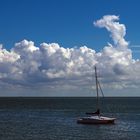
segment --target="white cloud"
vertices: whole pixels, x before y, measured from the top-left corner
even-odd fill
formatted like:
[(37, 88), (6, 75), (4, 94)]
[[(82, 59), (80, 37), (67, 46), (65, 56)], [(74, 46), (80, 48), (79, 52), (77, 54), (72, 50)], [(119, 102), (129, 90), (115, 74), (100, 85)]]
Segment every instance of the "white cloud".
[(92, 77), (94, 73), (94, 66), (97, 65), (99, 73), (100, 79), (104, 87), (121, 89), (131, 87), (135, 88), (139, 87), (140, 81), (140, 76), (139, 72), (140, 66), (140, 62), (138, 59), (137, 61), (132, 58), (132, 51), (128, 47), (128, 42), (124, 39), (126, 32), (125, 25), (116, 22), (120, 17), (113, 15), (108, 15), (93, 23), (98, 27), (103, 27), (107, 29), (111, 34), (114, 44), (109, 44), (106, 46), (99, 52), (85, 46), (78, 48), (62, 48), (59, 44), (55, 43), (48, 44), (43, 42), (39, 47), (34, 46), (34, 42), (25, 40), (15, 44), (15, 46), (9, 51), (1, 47), (0, 48), (0, 86), (2, 87), (11, 85), (11, 87), (17, 86), (25, 88), (34, 88), (38, 87), (40, 90), (42, 86), (43, 87), (52, 89), (56, 87), (63, 88), (65, 87), (69, 89), (82, 88), (89, 88), (92, 83)]
[(103, 16), (103, 18), (95, 22), (94, 21), (94, 25), (99, 26), (97, 27), (103, 28), (105, 27), (110, 33), (111, 31), (111, 36), (115, 44), (116, 45), (122, 47), (124, 47), (128, 45), (128, 43), (129, 42), (125, 41), (124, 37), (126, 33), (126, 29), (124, 24), (119, 24), (121, 23), (117, 22), (119, 20), (119, 16), (111, 15), (105, 15), (107, 16)]

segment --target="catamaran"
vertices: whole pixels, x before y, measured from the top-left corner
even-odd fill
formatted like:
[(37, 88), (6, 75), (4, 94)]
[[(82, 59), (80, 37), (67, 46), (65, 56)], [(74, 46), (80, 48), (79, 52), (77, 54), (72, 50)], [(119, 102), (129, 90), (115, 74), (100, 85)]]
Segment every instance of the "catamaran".
[(102, 94), (103, 94), (99, 81), (98, 82), (97, 69), (95, 65), (95, 76), (96, 86), (97, 100), (97, 111), (95, 112), (91, 112), (85, 113), (90, 116), (79, 118), (78, 117), (77, 123), (86, 124), (113, 124), (115, 122), (116, 118), (105, 117), (101, 115), (100, 111), (99, 102), (99, 89), (101, 90)]

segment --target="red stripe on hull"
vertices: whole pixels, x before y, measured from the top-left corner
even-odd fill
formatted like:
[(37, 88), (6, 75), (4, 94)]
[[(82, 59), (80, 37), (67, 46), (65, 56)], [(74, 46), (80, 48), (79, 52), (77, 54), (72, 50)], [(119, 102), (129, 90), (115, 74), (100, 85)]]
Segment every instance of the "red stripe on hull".
[(77, 123), (86, 124), (114, 124), (114, 121), (116, 120), (77, 120)]

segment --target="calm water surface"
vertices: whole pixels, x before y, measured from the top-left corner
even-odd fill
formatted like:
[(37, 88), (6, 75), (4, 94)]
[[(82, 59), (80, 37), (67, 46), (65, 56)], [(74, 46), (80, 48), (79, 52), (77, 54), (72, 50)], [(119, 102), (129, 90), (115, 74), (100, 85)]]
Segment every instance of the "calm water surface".
[(96, 107), (96, 98), (0, 98), (0, 140), (99, 140), (97, 139), (104, 140), (140, 140), (140, 98), (104, 98), (100, 103), (102, 107), (102, 111), (105, 116), (117, 117), (116, 125), (84, 125), (76, 123), (77, 118), (80, 117), (85, 116), (85, 112), (90, 111), (94, 111)]

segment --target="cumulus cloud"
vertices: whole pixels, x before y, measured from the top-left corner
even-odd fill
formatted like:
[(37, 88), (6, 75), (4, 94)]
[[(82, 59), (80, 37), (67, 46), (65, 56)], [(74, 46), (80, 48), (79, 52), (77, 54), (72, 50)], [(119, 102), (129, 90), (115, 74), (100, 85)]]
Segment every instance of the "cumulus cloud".
[(111, 36), (116, 46), (117, 45), (119, 47), (123, 47), (128, 46), (128, 42), (126, 41), (125, 41), (124, 37), (126, 33), (126, 29), (124, 24), (119, 24), (121, 23), (117, 22), (119, 20), (119, 16), (111, 15), (105, 15), (107, 16), (103, 16), (103, 18), (95, 22), (94, 21), (94, 25), (99, 27), (102, 28), (106, 28), (111, 34)]
[(117, 88), (138, 87), (140, 80), (140, 76), (139, 72), (140, 66), (140, 62), (138, 59), (137, 61), (132, 58), (132, 52), (129, 48), (128, 43), (124, 38), (126, 33), (125, 25), (118, 23), (119, 17), (114, 15), (106, 15), (101, 19), (97, 20), (94, 25), (101, 28), (105, 28), (109, 31), (114, 42), (114, 44), (109, 44), (103, 48), (100, 52), (96, 52), (96, 51), (86, 46), (83, 46), (79, 48), (65, 48), (56, 43), (43, 43), (37, 47), (35, 46), (34, 42), (25, 40), (15, 44), (15, 46), (9, 51), (5, 49), (1, 46), (0, 49), (0, 86), (7, 85), (19, 86), (26, 87), (33, 87), (44, 86), (49, 88), (62, 87), (71, 87), (78, 88), (82, 86), (87, 87), (91, 84), (91, 80), (94, 73), (94, 66), (97, 65), (100, 79), (104, 87), (111, 88)]

